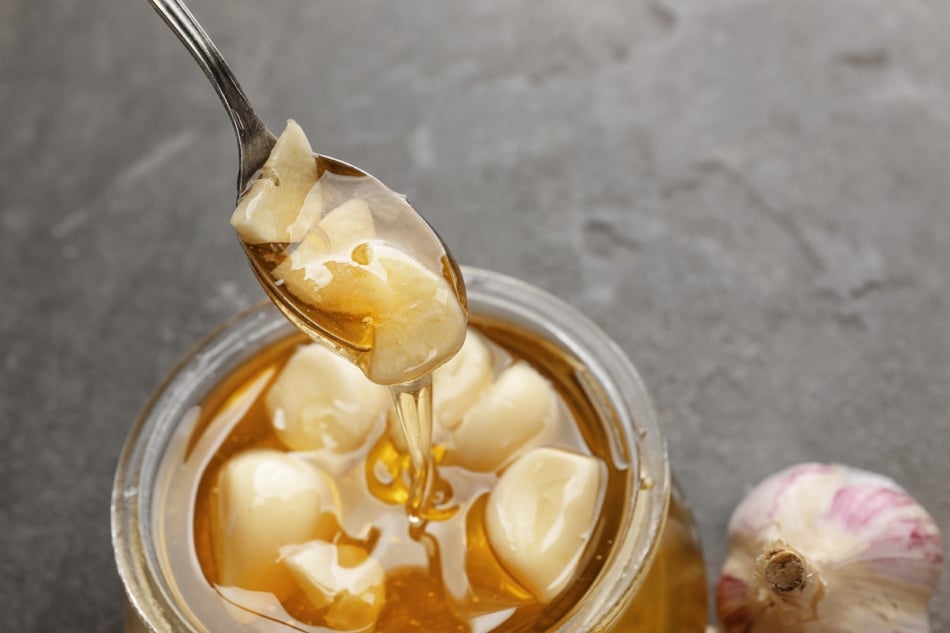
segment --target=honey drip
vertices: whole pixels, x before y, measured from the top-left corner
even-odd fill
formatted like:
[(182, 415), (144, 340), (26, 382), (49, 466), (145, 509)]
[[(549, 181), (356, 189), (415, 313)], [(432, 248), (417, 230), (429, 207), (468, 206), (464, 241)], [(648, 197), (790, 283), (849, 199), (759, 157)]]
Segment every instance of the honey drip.
[(432, 374), (427, 375), (411, 383), (391, 386), (390, 390), (393, 398), (402, 433), (406, 443), (411, 462), (409, 493), (406, 503), (406, 510), (413, 538), (420, 538), (429, 512), (436, 501), (433, 497), (434, 483), (437, 477), (437, 469), (432, 453), (432, 434), (433, 430), (432, 407)]

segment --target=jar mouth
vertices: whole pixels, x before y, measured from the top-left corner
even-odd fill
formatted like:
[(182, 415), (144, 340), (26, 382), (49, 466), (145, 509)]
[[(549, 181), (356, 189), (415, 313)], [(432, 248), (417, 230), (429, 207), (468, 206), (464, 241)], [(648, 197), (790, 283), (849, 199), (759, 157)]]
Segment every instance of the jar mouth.
[[(540, 289), (507, 276), (474, 268), (462, 267), (471, 312), (479, 318), (502, 321), (551, 342), (576, 360), (576, 379), (602, 415), (616, 463), (628, 462), (626, 507), (607, 561), (585, 595), (558, 623), (554, 631), (605, 630), (616, 620), (641, 584), (653, 558), (664, 523), (671, 487), (666, 447), (650, 398), (638, 374), (622, 350), (596, 325), (569, 305)], [(230, 319), (193, 348), (155, 391), (131, 429), (118, 463), (111, 505), (112, 537), (118, 570), (130, 600), (142, 621), (155, 631), (204, 631), (174, 582), (169, 582), (163, 570), (168, 568), (155, 539), (162, 537), (154, 506), (161, 489), (160, 467), (172, 438), (188, 432), (187, 421), (211, 389), (255, 353), (293, 332), (293, 326), (268, 302), (263, 302)]]

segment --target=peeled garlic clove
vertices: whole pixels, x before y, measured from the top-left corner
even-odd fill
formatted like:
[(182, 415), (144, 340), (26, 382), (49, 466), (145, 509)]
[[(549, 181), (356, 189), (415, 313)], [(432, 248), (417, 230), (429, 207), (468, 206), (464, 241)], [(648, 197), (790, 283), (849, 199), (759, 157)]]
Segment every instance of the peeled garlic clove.
[(290, 119), (285, 130), (278, 139), (260, 173), (240, 200), (231, 218), (231, 223), (243, 241), (252, 244), (290, 242), (288, 227), (295, 222), (307, 196), (317, 179), (317, 167), (309, 142), (297, 123)]
[(293, 592), (295, 584), (280, 560), (280, 549), (288, 545), (302, 543), (318, 538), (332, 539), (333, 515), (340, 506), (331, 482), (313, 466), (278, 451), (270, 450), (252, 450), (236, 455), (226, 462), (218, 477), (212, 513), (212, 522), (217, 535), (214, 540), (214, 556), (220, 585), (273, 593), (281, 600)]
[(340, 255), (350, 253), (357, 244), (369, 242), (377, 237), (370, 207), (364, 200), (353, 197), (324, 215), (322, 181), (318, 181), (308, 194), (296, 221), (288, 229), (291, 242), (302, 242), (310, 237), (310, 245), (317, 256)]
[(369, 205), (363, 200), (356, 198), (351, 199), (327, 213), (316, 226), (321, 232), (328, 237), (330, 248), (346, 251), (350, 251), (355, 245), (373, 240), (376, 236), (372, 214)]
[(890, 478), (839, 465), (802, 464), (775, 474), (754, 488), (737, 508), (729, 524), (730, 551), (717, 587), (717, 610), (725, 633), (777, 633), (797, 631), (828, 633), (891, 633), (930, 632), (926, 605), (936, 588), (943, 559), (940, 532), (929, 514)]
[(459, 349), (465, 336), (467, 316), (454, 290), (442, 276), (431, 271), (400, 249), (378, 241), (358, 244), (348, 253), (342, 256), (332, 251), (323, 233), (313, 230), (287, 259), (274, 269), (273, 275), (284, 282), (288, 290), (302, 302), (321, 312), (338, 315), (320, 321), (328, 330), (354, 347), (371, 350), (361, 366), (369, 378), (378, 384), (393, 384), (412, 381), (433, 369), (440, 360), (449, 357)]
[(567, 584), (573, 576), (594, 528), (602, 494), (603, 465), (598, 459), (552, 448), (538, 448), (527, 453), (512, 464), (503, 474), (490, 494), (486, 510), (487, 535), (490, 545), (508, 572), (542, 603), (550, 602)]
[(467, 327), (467, 315), (454, 290), (446, 279), (399, 249), (380, 244), (373, 247), (376, 262), (385, 270), (386, 282), (392, 297), (391, 310), (386, 314), (382, 314), (376, 323), (372, 357), (364, 371), (375, 382), (382, 384), (394, 384), (413, 380), (432, 370), (443, 359), (451, 357), (462, 345)]
[(479, 399), (468, 411), (453, 436), (454, 444), (450, 461), (475, 471), (492, 471), (502, 465), (530, 440), (540, 434), (549, 425), (553, 425), (556, 419), (556, 397), (552, 385), (526, 362), (517, 362), (503, 371), (492, 385), (483, 391)]
[(323, 200), (322, 185), (319, 179), (311, 188), (307, 194), (296, 218), (287, 228), (289, 242), (295, 243), (300, 242), (317, 226), (323, 216), (325, 209)]
[(290, 449), (300, 451), (327, 449), (342, 453), (359, 448), (385, 415), (390, 400), (386, 389), (369, 381), (356, 366), (318, 344), (301, 346), (287, 362), (265, 396), (265, 404), (280, 441)]
[(481, 336), (472, 330), (468, 330), (462, 347), (452, 358), (433, 372), (433, 409), (436, 422), (448, 429), (456, 428), (464, 415), (478, 399), (481, 394), (492, 382), (492, 359), (488, 348)]
[(324, 617), (326, 624), (336, 630), (352, 631), (370, 627), (376, 622), (385, 599), (385, 577), (382, 567), (360, 547), (347, 545), (337, 545), (320, 541), (313, 541), (292, 549), (285, 555), (284, 563), (315, 609), (326, 609)]
[(393, 294), (386, 280), (386, 271), (375, 262), (374, 247), (360, 244), (350, 253), (339, 254), (330, 251), (327, 237), (315, 231), (308, 234), (287, 258), (272, 271), (274, 277), (283, 281), (288, 291), (300, 301), (320, 312), (338, 316), (326, 319), (328, 328), (345, 341), (358, 347), (372, 347), (376, 320), (392, 311)]

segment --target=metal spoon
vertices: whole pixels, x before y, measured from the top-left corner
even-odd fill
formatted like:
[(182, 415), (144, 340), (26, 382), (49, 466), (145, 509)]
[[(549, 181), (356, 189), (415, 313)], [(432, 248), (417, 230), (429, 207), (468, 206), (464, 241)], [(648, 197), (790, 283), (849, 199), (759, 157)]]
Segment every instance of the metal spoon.
[[(182, 0), (147, 0), (191, 53), (214, 87), (231, 119), (237, 137), (240, 165), (237, 183), (238, 197), (243, 193), (267, 159), (277, 140), (256, 113), (222, 55)], [(402, 207), (395, 214), (389, 208), (386, 218), (377, 218), (389, 233), (381, 236), (403, 246), (432, 271), (446, 278), (464, 306), (465, 293), (461, 274), (456, 263), (435, 231), (403, 200)], [(357, 348), (308, 318), (307, 311), (270, 273), (270, 269), (244, 244), (245, 249), (257, 277), (274, 302), (296, 325), (316, 338), (332, 343), (341, 353), (352, 358), (367, 350)], [(315, 153), (319, 174), (329, 173), (347, 179), (363, 179), (372, 188), (389, 191), (383, 184), (362, 170), (342, 161)]]

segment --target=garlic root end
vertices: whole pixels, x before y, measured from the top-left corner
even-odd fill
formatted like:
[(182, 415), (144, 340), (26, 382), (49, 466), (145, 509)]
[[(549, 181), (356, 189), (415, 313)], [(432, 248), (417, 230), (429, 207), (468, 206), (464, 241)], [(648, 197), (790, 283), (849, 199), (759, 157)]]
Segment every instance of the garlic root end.
[(807, 563), (799, 553), (789, 548), (772, 549), (762, 556), (763, 570), (763, 577), (769, 589), (775, 592), (786, 594), (791, 592), (803, 590), (808, 581)]
[(804, 594), (807, 588), (809, 594), (823, 594), (823, 584), (805, 557), (795, 549), (781, 541), (773, 541), (756, 560), (757, 575), (768, 590), (778, 597), (788, 600)]

